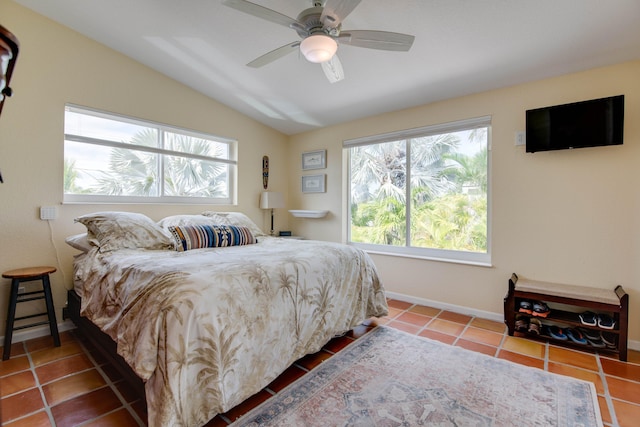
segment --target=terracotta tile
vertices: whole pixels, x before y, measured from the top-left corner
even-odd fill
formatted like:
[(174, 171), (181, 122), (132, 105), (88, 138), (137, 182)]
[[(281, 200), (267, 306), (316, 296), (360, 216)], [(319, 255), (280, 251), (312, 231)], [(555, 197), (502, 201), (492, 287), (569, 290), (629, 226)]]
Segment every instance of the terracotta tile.
[[(13, 342), (11, 346), (10, 357), (13, 358), (13, 357), (25, 355), (26, 353), (23, 342)], [(3, 345), (0, 349), (3, 353), (4, 351), (4, 347)]]
[[(28, 351), (32, 353), (40, 350), (47, 349), (51, 349), (55, 348), (52, 336), (48, 335), (46, 336), (40, 337), (26, 341), (25, 344)], [(66, 332), (59, 333), (60, 342), (63, 344), (69, 342), (73, 342), (77, 339), (68, 331), (64, 331)]]
[(47, 402), (52, 406), (64, 401), (86, 393), (99, 388), (105, 386), (106, 382), (97, 370), (93, 369), (66, 377), (42, 386), (43, 392)]
[(40, 366), (49, 362), (69, 356), (82, 353), (83, 351), (79, 344), (76, 342), (63, 343), (60, 347), (53, 347), (35, 352), (31, 354), (32, 359), (34, 366)]
[(462, 339), (458, 339), (458, 340), (455, 344), (455, 346), (461, 347), (466, 349), (485, 354), (491, 356), (495, 356), (496, 352), (497, 352), (497, 348), (492, 346), (487, 345)]
[(416, 313), (431, 317), (435, 317), (442, 311), (441, 309), (425, 306), (420, 305), (416, 305), (407, 310), (410, 312)]
[(324, 361), (330, 358), (333, 355), (324, 351), (320, 351), (313, 354), (306, 355), (295, 363), (306, 369), (310, 370), (317, 366)]
[(51, 422), (47, 413), (44, 410), (28, 416), (15, 421), (7, 425), (7, 427), (50, 427), (52, 426)]
[(395, 319), (395, 320), (421, 327), (425, 326), (428, 322), (432, 320), (432, 317), (410, 312), (404, 312)]
[(472, 316), (462, 314), (449, 311), (444, 311), (439, 314), (437, 318), (440, 319), (458, 323), (465, 325), (472, 319)]
[(602, 422), (610, 424), (612, 423), (611, 415), (609, 409), (606, 399), (602, 396), (598, 396), (598, 403), (600, 410)]
[(545, 356), (545, 345), (539, 342), (521, 338), (509, 336), (506, 336), (502, 346), (503, 349), (537, 358), (543, 359)]
[(597, 393), (600, 395), (604, 394), (605, 390), (599, 373), (574, 367), (567, 365), (550, 362), (548, 364), (548, 371), (554, 373), (579, 379), (591, 382), (593, 382), (596, 388)]
[(640, 351), (634, 350), (628, 350), (627, 359), (627, 361), (632, 363), (639, 364), (640, 364)]
[(392, 319), (405, 311), (393, 307), (389, 307), (387, 316), (384, 317), (387, 319)]
[(544, 369), (544, 360), (537, 358), (528, 356), (503, 349), (498, 353), (498, 358), (511, 361), (523, 365), (533, 367), (540, 369)]
[(640, 404), (640, 383), (612, 377), (607, 375), (606, 379), (608, 386), (610, 395), (614, 398), (627, 401), (631, 403)]
[(473, 318), (470, 325), (477, 328), (484, 329), (503, 334), (506, 330), (506, 325), (502, 322), (498, 322), (491, 320), (479, 318), (475, 317), (477, 318)]
[(395, 320), (388, 322), (388, 326), (411, 334), (417, 334), (421, 327), (414, 325), (402, 322)]
[(3, 425), (9, 421), (37, 411), (44, 408), (44, 403), (42, 400), (40, 391), (35, 388), (0, 400), (0, 413), (2, 418), (1, 421)]
[(590, 370), (595, 371), (599, 370), (596, 357), (594, 354), (570, 350), (571, 349), (562, 348), (554, 346), (549, 346), (549, 361), (557, 362), (579, 367)]
[(83, 425), (83, 427), (110, 427), (114, 426), (123, 427), (139, 427), (138, 421), (126, 410), (127, 409), (122, 408), (120, 409), (98, 418)]
[(631, 380), (640, 382), (640, 365), (631, 364), (610, 359), (605, 358), (601, 358), (601, 363), (603, 370), (606, 374), (615, 376)]
[(303, 376), (307, 372), (301, 368), (295, 365), (293, 365), (288, 368), (279, 376), (266, 387), (275, 392), (279, 392), (287, 386)]
[(91, 420), (115, 409), (121, 406), (121, 402), (109, 387), (102, 388), (66, 401), (51, 407), (51, 412), (54, 418), (57, 427), (68, 427), (75, 426), (86, 421)]
[(417, 335), (428, 338), (442, 342), (446, 344), (452, 345), (455, 341), (457, 337), (440, 332), (428, 329), (425, 329)]
[(30, 368), (30, 364), (28, 358), (25, 356), (21, 356), (19, 357), (12, 357), (8, 360), (0, 362), (0, 377), (21, 371), (26, 370)]
[(36, 368), (36, 373), (41, 384), (45, 384), (62, 377), (78, 372), (90, 369), (94, 367), (93, 364), (85, 354), (80, 354), (52, 362)]
[(221, 414), (233, 422), (246, 413), (259, 405), (269, 399), (273, 395), (263, 390), (249, 398), (242, 403), (223, 414)]
[(411, 307), (413, 304), (408, 302), (391, 299), (390, 298), (387, 302), (389, 307), (391, 307), (402, 310), (405, 310)]
[(345, 347), (354, 342), (354, 339), (345, 335), (345, 336), (336, 337), (329, 341), (324, 347), (324, 349), (334, 353), (337, 353)]
[(614, 408), (619, 427), (638, 427), (638, 421), (640, 418), (640, 406), (631, 403), (623, 402), (613, 399), (612, 403)]
[(503, 334), (500, 334), (483, 329), (472, 327), (468, 327), (460, 337), (470, 341), (472, 341), (487, 344), (495, 347), (499, 346), (503, 338)]
[(457, 336), (463, 332), (465, 326), (459, 323), (443, 320), (438, 317), (428, 324), (427, 328), (433, 330), (444, 333), (450, 335)]
[(33, 374), (30, 370), (26, 371), (4, 377), (1, 379), (2, 387), (0, 387), (0, 397), (4, 398), (4, 397), (36, 387), (36, 382)]

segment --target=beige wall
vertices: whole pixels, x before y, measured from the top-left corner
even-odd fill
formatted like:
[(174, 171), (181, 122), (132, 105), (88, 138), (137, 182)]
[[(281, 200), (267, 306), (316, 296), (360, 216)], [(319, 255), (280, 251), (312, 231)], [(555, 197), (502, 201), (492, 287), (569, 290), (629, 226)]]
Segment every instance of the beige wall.
[[(198, 213), (205, 209), (244, 211), (261, 227), (268, 228), (267, 218), (258, 207), (258, 200), (262, 187), (262, 155), (269, 155), (271, 160), (270, 190), (286, 191), (285, 160), (286, 136), (252, 120), (118, 53), (7, 0), (0, 1), (0, 23), (18, 37), (21, 47), (11, 86), (16, 94), (6, 101), (0, 120), (0, 165), (5, 181), (0, 187), (0, 271), (35, 265), (54, 265), (60, 270), (51, 277), (59, 322), (66, 299), (66, 288), (71, 287), (72, 257), (77, 252), (63, 242), (66, 236), (84, 231), (84, 227), (72, 221), (75, 217), (84, 213), (105, 210), (126, 210), (142, 212), (157, 220), (171, 214), (184, 213)], [(156, 121), (236, 139), (239, 147), (239, 182), (237, 206), (185, 205), (62, 205), (63, 137), (64, 103), (71, 103)], [(9, 280), (0, 279), (0, 334), (4, 335)], [(49, 222), (39, 220), (39, 206), (58, 206), (59, 218)], [(277, 228), (285, 228), (287, 217), (279, 214)]]
[[(336, 241), (343, 240), (344, 183), (342, 140), (483, 115), (493, 115), (491, 163), (491, 193), (493, 267), (489, 268), (378, 255), (373, 256), (388, 291), (500, 315), (510, 273), (516, 272), (529, 278), (609, 288), (622, 283), (631, 297), (630, 339), (640, 340), (640, 178), (640, 79), (640, 61), (450, 100), (287, 137), (205, 97), (109, 49), (9, 1), (0, 0), (0, 23), (19, 37), (22, 48), (12, 83), (16, 95), (6, 102), (0, 121), (0, 164), (7, 183), (0, 185), (0, 270), (40, 264), (55, 265), (61, 270), (52, 276), (58, 317), (65, 302), (65, 289), (71, 287), (71, 260), (76, 252), (64, 243), (64, 237), (84, 230), (72, 220), (82, 213), (111, 209), (138, 211), (157, 219), (173, 214), (201, 212), (201, 205), (62, 205), (63, 107), (68, 102), (239, 139), (239, 173), (238, 206), (217, 208), (244, 211), (266, 230), (269, 219), (256, 207), (261, 185), (261, 156), (267, 154), (271, 160), (270, 190), (285, 191), (289, 209), (330, 209), (330, 215), (323, 219), (294, 219), (283, 209), (276, 213), (276, 230), (288, 228), (308, 238)], [(514, 147), (515, 131), (523, 130), (525, 109), (616, 94), (626, 94), (625, 145), (547, 153), (525, 154), (523, 147)], [(327, 176), (327, 193), (318, 194), (300, 193), (300, 153), (318, 149), (328, 149)], [(59, 219), (49, 222), (38, 220), (38, 208), (44, 205), (58, 205)], [(5, 279), (0, 294), (0, 328), (4, 328), (8, 283)]]
[[(387, 290), (412, 297), (466, 307), (500, 315), (509, 277), (514, 272), (532, 279), (609, 288), (621, 283), (630, 295), (630, 333), (632, 341), (640, 339), (640, 151), (640, 60), (618, 65), (444, 101), (296, 135), (290, 141), (288, 155), (290, 164), (299, 164), (301, 152), (320, 149), (328, 149), (327, 184), (327, 192), (323, 194), (303, 194), (299, 191), (301, 170), (294, 171), (289, 188), (291, 209), (328, 209), (332, 212), (325, 220), (293, 219), (289, 222), (295, 232), (306, 237), (339, 241), (343, 238), (345, 175), (342, 160), (342, 140), (486, 115), (492, 115), (492, 148), (490, 152), (492, 268), (379, 255), (373, 255)], [(625, 116), (624, 145), (542, 153), (526, 154), (523, 146), (515, 146), (515, 132), (525, 128), (525, 109), (608, 96), (625, 94)]]

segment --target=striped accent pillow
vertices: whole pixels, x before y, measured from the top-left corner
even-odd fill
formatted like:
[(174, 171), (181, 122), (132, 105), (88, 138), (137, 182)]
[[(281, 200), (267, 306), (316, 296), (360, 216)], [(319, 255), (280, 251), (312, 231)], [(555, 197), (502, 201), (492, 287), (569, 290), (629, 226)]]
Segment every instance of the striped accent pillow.
[(177, 251), (184, 251), (201, 248), (222, 247), (244, 245), (257, 243), (256, 239), (247, 227), (242, 227), (226, 225), (186, 225), (184, 226), (171, 226), (168, 228), (175, 241), (175, 246)]

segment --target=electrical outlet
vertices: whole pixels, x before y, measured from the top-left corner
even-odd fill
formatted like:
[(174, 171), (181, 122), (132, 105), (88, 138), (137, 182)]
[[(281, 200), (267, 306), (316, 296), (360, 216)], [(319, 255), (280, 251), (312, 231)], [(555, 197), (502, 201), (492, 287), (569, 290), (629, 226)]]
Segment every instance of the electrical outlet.
[(57, 219), (57, 208), (54, 206), (42, 206), (40, 209), (40, 219), (43, 220), (53, 220)]
[(521, 146), (526, 145), (526, 135), (524, 131), (518, 131), (516, 132), (515, 141), (515, 145), (517, 146)]

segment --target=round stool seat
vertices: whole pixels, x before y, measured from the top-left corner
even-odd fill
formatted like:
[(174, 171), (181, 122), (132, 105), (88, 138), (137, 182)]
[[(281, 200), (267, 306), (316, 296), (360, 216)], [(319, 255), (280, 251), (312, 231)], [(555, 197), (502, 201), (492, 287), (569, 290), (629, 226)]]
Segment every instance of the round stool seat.
[(32, 267), (16, 269), (7, 271), (2, 274), (2, 277), (7, 278), (24, 278), (37, 277), (46, 274), (52, 273), (56, 271), (56, 267), (46, 266), (41, 266), (37, 267)]

